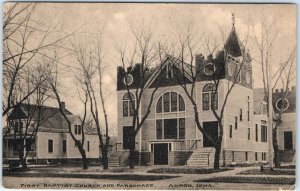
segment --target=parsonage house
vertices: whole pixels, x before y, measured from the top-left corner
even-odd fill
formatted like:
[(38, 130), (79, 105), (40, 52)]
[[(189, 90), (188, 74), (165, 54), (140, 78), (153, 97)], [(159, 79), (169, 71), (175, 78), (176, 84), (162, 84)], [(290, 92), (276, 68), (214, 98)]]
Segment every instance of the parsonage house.
[[(266, 113), (255, 112), (255, 105), (260, 105), (264, 98), (254, 104), (254, 96), (253, 81), (255, 77), (252, 72), (251, 56), (239, 39), (234, 24), (224, 47), (214, 58), (210, 56), (206, 58), (201, 54), (195, 56), (195, 70), (202, 68), (195, 84), (195, 99), (198, 106), (199, 116), (201, 124), (205, 130), (213, 139), (217, 139), (218, 129), (218, 123), (211, 109), (211, 101), (219, 113), (229, 87), (237, 70), (241, 66), (240, 74), (238, 80), (230, 94), (225, 108), (223, 120), (224, 128), (220, 165), (231, 165), (249, 163), (267, 163), (269, 150), (268, 143), (268, 118)], [(135, 138), (135, 147), (139, 157), (138, 164), (157, 165), (180, 165), (203, 166), (213, 166), (214, 156), (214, 149), (211, 142), (204, 137), (195, 125), (193, 106), (183, 89), (175, 78), (179, 75), (185, 75), (188, 83), (190, 69), (184, 72), (184, 68), (192, 68), (186, 62), (182, 68), (182, 61), (167, 55), (160, 69), (149, 69), (149, 77), (144, 95), (145, 104), (141, 104), (140, 113), (143, 117), (153, 89), (158, 86), (151, 108), (151, 112)], [(123, 160), (120, 164), (126, 164), (127, 157), (123, 157), (128, 151), (133, 129), (132, 124), (132, 106), (130, 96), (135, 100), (135, 94), (128, 95), (127, 86), (134, 92), (139, 81), (140, 64), (136, 64), (132, 69), (118, 67), (117, 76), (118, 124), (118, 142), (120, 146), (113, 156)], [(291, 138), (295, 139), (294, 130), (290, 130), (280, 129), (280, 146), (281, 150), (294, 148), (294, 143), (289, 142)], [(212, 91), (216, 88), (213, 81), (212, 75), (218, 67), (223, 67), (223, 73), (217, 91), (217, 96), (212, 100)], [(295, 112), (290, 116), (287, 112), (286, 117), (293, 118), (292, 125), (288, 128), (295, 128)], [(286, 126), (290, 119), (281, 125)]]
[[(43, 106), (38, 107), (34, 105), (24, 104), (20, 104), (20, 106), (16, 107), (7, 119), (9, 125), (3, 129), (3, 162), (7, 162), (18, 159), (18, 147), (20, 139), (20, 135), (19, 132), (21, 132), (21, 139), (25, 144), (24, 152), (28, 152), (27, 158), (27, 162), (32, 163), (61, 163), (81, 160), (81, 156), (73, 139), (71, 138), (66, 121), (58, 108)], [(64, 112), (71, 123), (73, 133), (75, 137), (81, 140), (83, 130), (85, 134), (85, 140), (84, 147), (86, 151), (87, 158), (90, 160), (99, 159), (99, 142), (97, 132), (93, 128), (85, 126), (81, 128), (81, 121), (79, 116), (72, 114), (69, 110), (65, 108), (65, 103), (62, 102)], [(32, 135), (39, 120), (40, 125), (34, 140), (31, 135)], [(30, 124), (26, 125), (31, 117)], [(14, 130), (19, 131), (15, 135)], [(25, 134), (27, 138), (23, 138)], [(34, 112), (38, 110), (40, 112)]]

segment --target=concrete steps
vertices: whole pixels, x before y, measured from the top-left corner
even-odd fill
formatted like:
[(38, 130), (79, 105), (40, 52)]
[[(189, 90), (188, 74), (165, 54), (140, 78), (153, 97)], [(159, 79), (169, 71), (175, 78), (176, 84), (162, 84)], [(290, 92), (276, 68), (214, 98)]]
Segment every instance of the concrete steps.
[(190, 166), (208, 167), (211, 167), (213, 164), (215, 150), (211, 148), (200, 148), (202, 149), (194, 150), (187, 162), (187, 165)]
[(114, 167), (127, 166), (128, 164), (129, 151), (115, 151), (111, 153), (110, 154), (108, 158), (108, 166), (110, 167)]

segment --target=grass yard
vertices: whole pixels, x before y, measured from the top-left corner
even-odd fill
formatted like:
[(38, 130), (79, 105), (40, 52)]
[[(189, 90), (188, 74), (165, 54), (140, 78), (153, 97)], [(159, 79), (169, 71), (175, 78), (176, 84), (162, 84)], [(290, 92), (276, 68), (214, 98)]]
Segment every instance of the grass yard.
[(269, 169), (265, 169), (262, 171), (259, 169), (252, 169), (244, 171), (243, 171), (238, 174), (249, 175), (295, 175), (295, 170), (293, 169), (275, 169), (272, 171)]
[(159, 168), (148, 170), (147, 173), (152, 173), (169, 174), (208, 174), (222, 172), (224, 171), (233, 170), (232, 168), (225, 168), (216, 170), (211, 168), (178, 168), (166, 167), (164, 168)]
[(277, 177), (246, 177), (232, 176), (230, 177), (217, 177), (205, 179), (196, 180), (195, 182), (214, 182), (233, 183), (245, 183), (262, 184), (287, 184), (291, 185), (295, 184), (295, 178)]

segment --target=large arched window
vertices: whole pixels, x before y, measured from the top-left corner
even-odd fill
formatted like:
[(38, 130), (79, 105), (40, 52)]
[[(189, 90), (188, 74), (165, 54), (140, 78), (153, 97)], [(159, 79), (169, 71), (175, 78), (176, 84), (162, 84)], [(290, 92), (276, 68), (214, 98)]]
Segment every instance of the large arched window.
[(213, 106), (216, 111), (218, 108), (218, 92), (216, 91), (216, 87), (213, 83), (209, 83), (204, 86), (202, 92), (202, 104), (203, 110), (207, 110), (214, 109), (210, 107)]
[(123, 117), (133, 116), (134, 114), (135, 102), (135, 98), (133, 94), (131, 93), (126, 93), (123, 97)]
[[(175, 113), (184, 112), (185, 110), (185, 103), (182, 97), (182, 96), (175, 92), (166, 92), (159, 98), (157, 104), (156, 109), (156, 113), (160, 115), (160, 116), (156, 121), (156, 139), (184, 139), (185, 137), (185, 118), (183, 117), (179, 118), (174, 116), (174, 118), (172, 115), (178, 115)], [(162, 113), (170, 113), (171, 115), (167, 115), (167, 117), (163, 117)]]
[(166, 92), (160, 97), (157, 103), (156, 110), (157, 113), (165, 113), (172, 112), (185, 111), (185, 104), (183, 99), (181, 95), (180, 95), (175, 92)]

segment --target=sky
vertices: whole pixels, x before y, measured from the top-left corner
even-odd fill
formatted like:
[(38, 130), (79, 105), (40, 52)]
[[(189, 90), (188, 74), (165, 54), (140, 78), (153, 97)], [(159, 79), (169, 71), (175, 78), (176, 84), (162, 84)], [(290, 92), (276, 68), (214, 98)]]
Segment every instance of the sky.
[[(186, 29), (187, 23), (192, 21), (196, 32), (199, 37), (210, 35), (215, 38), (220, 40), (220, 48), (222, 46), (219, 28), (225, 31), (225, 36), (227, 37), (232, 27), (232, 13), (235, 13), (235, 25), (238, 36), (242, 40), (250, 36), (247, 48), (249, 49), (253, 60), (258, 59), (257, 48), (251, 40), (252, 32), (249, 28), (251, 23), (254, 27), (254, 32), (259, 33), (261, 24), (261, 16), (262, 10), (269, 21), (274, 20), (277, 31), (277, 39), (274, 43), (273, 60), (273, 70), (278, 69), (278, 64), (286, 59), (296, 43), (296, 5), (290, 4), (206, 4), (152, 3), (46, 3), (38, 3), (36, 17), (43, 18), (51, 20), (55, 23), (60, 23), (65, 32), (73, 31), (80, 28), (80, 32), (98, 34), (103, 28), (103, 33), (105, 56), (104, 62), (105, 66), (104, 81), (105, 94), (110, 125), (116, 127), (117, 123), (116, 86), (117, 66), (121, 66), (119, 55), (115, 48), (115, 44), (130, 44), (133, 40), (131, 29), (135, 22), (143, 21), (153, 27), (154, 39), (168, 41), (176, 41), (179, 34)], [(63, 91), (62, 100), (66, 102), (66, 107), (70, 109), (74, 114), (81, 114), (82, 106), (78, 99), (78, 94), (74, 77), (66, 70), (61, 66), (62, 70), (61, 81)], [(252, 62), (253, 70), (254, 88), (262, 87), (261, 80), (260, 67), (258, 63), (254, 61)], [(73, 56), (68, 56), (61, 61), (66, 66), (76, 67), (76, 61)], [(198, 53), (205, 53), (205, 49), (201, 41), (197, 47)]]

